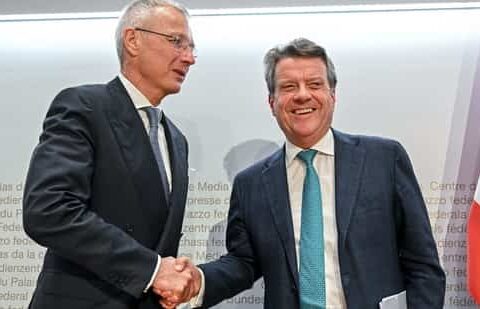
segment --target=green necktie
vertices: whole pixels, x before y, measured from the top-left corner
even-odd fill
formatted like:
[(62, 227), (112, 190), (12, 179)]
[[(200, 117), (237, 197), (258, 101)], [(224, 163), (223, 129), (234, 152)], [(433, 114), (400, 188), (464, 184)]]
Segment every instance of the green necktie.
[(313, 165), (313, 160), (318, 151), (310, 149), (301, 152), (296, 156), (306, 164), (306, 173), (303, 188), (301, 219), (300, 252), (300, 270), (299, 274), (300, 292), (300, 309), (312, 309), (325, 308), (326, 304), (325, 279), (323, 224), (321, 189), (319, 179)]

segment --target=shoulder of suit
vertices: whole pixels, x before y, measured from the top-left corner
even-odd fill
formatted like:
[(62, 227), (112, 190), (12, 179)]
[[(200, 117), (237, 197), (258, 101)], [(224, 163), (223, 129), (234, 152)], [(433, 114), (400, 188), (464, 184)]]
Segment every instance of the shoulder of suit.
[[(56, 95), (51, 104), (50, 109), (56, 111), (56, 113), (60, 112), (62, 113), (66, 111), (84, 111), (93, 110), (97, 102), (104, 102), (107, 100), (106, 93), (107, 93), (105, 85), (81, 85), (83, 86), (78, 86), (66, 88), (62, 90)], [(100, 90), (103, 88), (105, 90)]]
[(390, 138), (385, 137), (368, 135), (356, 134), (345, 133), (340, 131), (334, 130), (334, 134), (335, 144), (339, 143), (343, 143), (364, 148), (368, 151), (369, 150), (383, 150), (396, 152), (399, 150), (403, 151), (403, 146), (397, 140)]
[(65, 88), (59, 92), (55, 99), (63, 99), (67, 98), (71, 100), (88, 101), (90, 106), (94, 102), (104, 102), (108, 96), (107, 85), (103, 84), (89, 84), (87, 85), (83, 85)]
[(237, 176), (238, 178), (249, 177), (255, 177), (259, 176), (267, 169), (271, 167), (276, 164), (284, 164), (285, 157), (284, 155), (284, 151), (283, 147), (282, 147), (266, 157), (255, 162), (250, 165), (238, 173)]

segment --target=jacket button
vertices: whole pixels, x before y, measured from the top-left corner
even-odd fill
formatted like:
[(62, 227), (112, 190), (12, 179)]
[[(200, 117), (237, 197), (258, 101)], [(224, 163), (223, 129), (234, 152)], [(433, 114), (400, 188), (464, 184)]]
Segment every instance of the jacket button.
[(134, 229), (133, 225), (129, 224), (126, 224), (125, 229), (127, 233), (133, 233)]

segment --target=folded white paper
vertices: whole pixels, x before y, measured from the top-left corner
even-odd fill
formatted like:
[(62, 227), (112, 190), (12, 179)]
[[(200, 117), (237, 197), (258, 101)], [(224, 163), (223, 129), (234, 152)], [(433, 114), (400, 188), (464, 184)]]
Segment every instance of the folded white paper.
[(407, 309), (406, 292), (407, 291), (402, 291), (402, 292), (383, 298), (379, 304), (379, 308), (382, 309)]

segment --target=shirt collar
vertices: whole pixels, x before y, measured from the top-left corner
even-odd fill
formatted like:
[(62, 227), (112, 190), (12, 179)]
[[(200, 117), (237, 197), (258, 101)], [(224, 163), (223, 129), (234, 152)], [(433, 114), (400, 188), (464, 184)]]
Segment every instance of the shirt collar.
[[(329, 156), (334, 156), (334, 139), (333, 134), (330, 128), (323, 137), (316, 143), (308, 149), (314, 149), (323, 154)], [(304, 149), (295, 145), (288, 140), (286, 142), (286, 165), (287, 167), (291, 165), (294, 159), (295, 159), (299, 152), (303, 151)]]
[(162, 110), (159, 105), (155, 107), (149, 101), (145, 96), (144, 94), (140, 92), (140, 90), (133, 85), (131, 81), (130, 81), (121, 73), (119, 73), (119, 78), (122, 83), (123, 84), (133, 103), (136, 109), (138, 110), (142, 108), (149, 107), (153, 107), (159, 109), (160, 111), (159, 115), (162, 115)]

